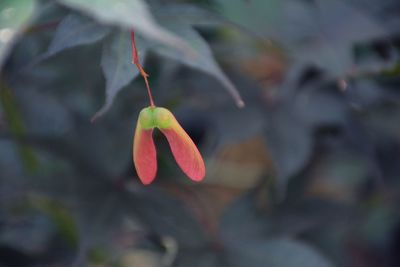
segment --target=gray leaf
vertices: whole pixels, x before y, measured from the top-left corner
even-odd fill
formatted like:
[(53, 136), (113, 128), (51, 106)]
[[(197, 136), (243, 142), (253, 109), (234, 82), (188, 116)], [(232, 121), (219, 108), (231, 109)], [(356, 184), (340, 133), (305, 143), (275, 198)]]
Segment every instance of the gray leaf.
[(166, 6), (160, 6), (154, 9), (154, 14), (156, 18), (160, 21), (172, 21), (187, 24), (194, 26), (222, 26), (220, 25), (234, 26), (234, 24), (228, 20), (218, 14), (194, 5), (186, 4), (172, 4), (172, 3)]
[(280, 191), (284, 192), (289, 178), (303, 168), (308, 161), (311, 155), (313, 144), (311, 127), (305, 127), (303, 120), (294, 110), (287, 110), (283, 108), (271, 114), (266, 133), (268, 146), (270, 150), (278, 171)]
[[(134, 78), (138, 76), (139, 72), (135, 65), (133, 65), (131, 61), (132, 57), (132, 51), (130, 37), (130, 33), (122, 31), (115, 34), (104, 43), (101, 65), (106, 79), (106, 98), (104, 106), (94, 115), (93, 120), (102, 115), (109, 110), (117, 94), (122, 88), (130, 83)], [(146, 48), (142, 42), (136, 42), (139, 58), (143, 64), (146, 54)]]
[(109, 29), (101, 26), (93, 21), (85, 17), (75, 14), (71, 14), (64, 18), (59, 25), (57, 29), (54, 37), (48, 49), (47, 56), (51, 56), (65, 49), (66, 49), (81, 45), (90, 44), (100, 40), (106, 36), (109, 32)]
[[(316, 6), (302, 16), (308, 21), (307, 25), (316, 25), (319, 27), (314, 27), (313, 33), (308, 32), (310, 36), (302, 39), (309, 39), (300, 44), (297, 42), (292, 43), (291, 46), (295, 57), (302, 62), (314, 64), (320, 68), (328, 70), (331, 75), (339, 77), (349, 74), (350, 71), (354, 71), (356, 66), (353, 58), (352, 51), (353, 45), (359, 42), (363, 42), (377, 38), (381, 38), (387, 35), (387, 31), (371, 18), (366, 16), (358, 10), (341, 1), (316, 1)], [(302, 30), (298, 29), (298, 35), (302, 35)], [(311, 24), (310, 17), (313, 18)]]
[(225, 16), (236, 23), (277, 41), (290, 52), (295, 61), (308, 65), (312, 64), (328, 72), (331, 76), (342, 77), (356, 71), (362, 72), (370, 70), (371, 66), (359, 66), (355, 64), (353, 56), (353, 46), (358, 43), (386, 37), (391, 31), (381, 23), (362, 11), (368, 5), (364, 4), (361, 11), (345, 1), (326, 0), (306, 1), (255, 0), (250, 2), (238, 0), (218, 0), (221, 11)]
[(189, 26), (180, 24), (167, 24), (166, 27), (189, 43), (197, 52), (198, 56), (194, 58), (180, 52), (169, 47), (156, 45), (152, 45), (152, 48), (158, 53), (164, 56), (177, 60), (183, 64), (198, 70), (200, 70), (215, 77), (226, 89), (232, 96), (239, 107), (245, 106), (235, 85), (230, 80), (221, 69), (214, 57), (208, 45), (198, 32)]
[(71, 8), (82, 11), (94, 17), (101, 22), (109, 24), (118, 25), (128, 29), (134, 29), (139, 32), (144, 36), (148, 38), (159, 42), (181, 51), (190, 55), (195, 56), (193, 49), (177, 36), (166, 30), (155, 22), (145, 3), (141, 0), (116, 0), (112, 1), (104, 0), (94, 0), (90, 1), (82, 0), (57, 0), (61, 3)]
[(277, 37), (280, 33), (279, 25), (282, 19), (282, 7), (286, 1), (274, 0), (254, 0), (250, 1), (236, 0), (217, 0), (218, 6), (222, 14), (230, 20), (248, 29), (269, 37)]

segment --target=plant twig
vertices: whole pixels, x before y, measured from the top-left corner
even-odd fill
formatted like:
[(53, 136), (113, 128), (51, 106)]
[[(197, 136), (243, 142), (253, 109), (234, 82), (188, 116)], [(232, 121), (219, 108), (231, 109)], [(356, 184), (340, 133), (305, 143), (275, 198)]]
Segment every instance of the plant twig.
[(135, 36), (134, 31), (131, 31), (131, 35), (132, 51), (132, 63), (134, 63), (137, 67), (142, 77), (144, 78), (148, 94), (150, 102), (150, 106), (153, 107), (155, 107), (154, 101), (152, 95), (150, 87), (148, 80), (149, 75), (146, 73), (144, 69), (140, 63), (137, 49), (135, 41)]

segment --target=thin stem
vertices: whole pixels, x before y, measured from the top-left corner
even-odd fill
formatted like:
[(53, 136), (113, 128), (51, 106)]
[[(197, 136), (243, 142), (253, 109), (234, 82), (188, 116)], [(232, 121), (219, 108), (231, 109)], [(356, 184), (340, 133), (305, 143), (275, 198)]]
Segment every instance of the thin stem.
[(153, 107), (155, 107), (154, 101), (152, 95), (150, 87), (148, 80), (148, 76), (149, 76), (145, 71), (141, 64), (140, 63), (136, 46), (135, 39), (134, 31), (131, 31), (131, 35), (132, 51), (132, 61), (137, 67), (142, 77), (144, 78), (148, 94), (150, 102), (150, 106)]

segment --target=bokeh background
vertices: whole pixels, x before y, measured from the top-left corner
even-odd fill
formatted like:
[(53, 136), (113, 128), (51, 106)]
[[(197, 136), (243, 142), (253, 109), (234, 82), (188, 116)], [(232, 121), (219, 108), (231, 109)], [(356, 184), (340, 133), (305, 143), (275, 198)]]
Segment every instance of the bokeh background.
[[(195, 267), (305, 267), (346, 266), (363, 267), (400, 266), (400, 68), (398, 55), (400, 46), (400, 2), (396, 0), (186, 0), (55, 0), (0, 0), (0, 267), (42, 266)], [(194, 183), (184, 176), (174, 161), (165, 138), (159, 132), (155, 133), (159, 167), (157, 179), (151, 186), (143, 186), (136, 175), (131, 158), (133, 132), (139, 111), (148, 104), (144, 83), (131, 61), (130, 28), (135, 30), (140, 59), (148, 73), (157, 105), (171, 109), (203, 153), (207, 167), (207, 176), (202, 183)], [(246, 104), (246, 108), (238, 109), (233, 93), (239, 91)]]

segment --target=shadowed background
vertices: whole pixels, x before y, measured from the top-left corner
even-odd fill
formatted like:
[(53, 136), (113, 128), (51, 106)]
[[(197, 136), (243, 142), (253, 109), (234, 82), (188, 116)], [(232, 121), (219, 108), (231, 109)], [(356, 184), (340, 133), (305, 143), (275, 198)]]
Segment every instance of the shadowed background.
[[(400, 2), (393, 0), (198, 0), (126, 0), (104, 1), (69, 0), (1, 0), (0, 8), (0, 267), (40, 266), (203, 267), (312, 267), (339, 266), (371, 267), (400, 265), (400, 68), (398, 55), (400, 46)], [(203, 183), (193, 183), (178, 169), (163, 134), (155, 132), (159, 169), (155, 182), (147, 187), (140, 183), (132, 163), (132, 140), (139, 110), (149, 105), (143, 80), (133, 64), (129, 29), (135, 29), (140, 59), (148, 74), (156, 104), (171, 110), (198, 146), (206, 162), (207, 174)], [(246, 105), (242, 110), (236, 106), (235, 90), (239, 91)]]

